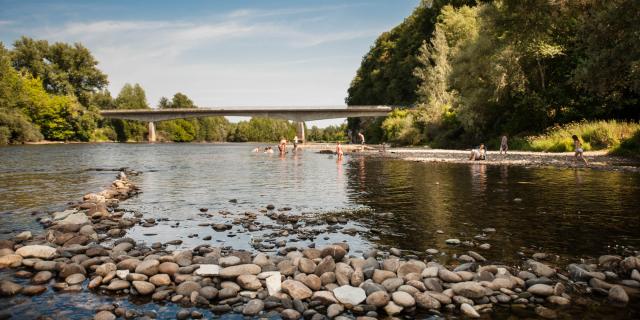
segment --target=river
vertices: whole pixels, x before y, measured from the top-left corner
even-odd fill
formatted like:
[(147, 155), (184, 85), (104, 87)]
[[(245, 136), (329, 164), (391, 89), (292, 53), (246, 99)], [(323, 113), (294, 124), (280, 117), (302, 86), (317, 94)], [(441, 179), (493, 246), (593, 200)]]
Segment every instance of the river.
[[(238, 225), (225, 233), (219, 233), (202, 223), (228, 222), (230, 218), (248, 212), (257, 213), (269, 203), (291, 214), (331, 216), (348, 219), (340, 228), (346, 232), (322, 232), (312, 240), (318, 245), (346, 240), (356, 255), (373, 247), (404, 249), (422, 257), (427, 249), (434, 248), (442, 252), (441, 261), (446, 262), (464, 249), (446, 245), (445, 240), (450, 238), (491, 244), (491, 249), (482, 252), (488, 260), (515, 263), (534, 252), (550, 253), (558, 264), (606, 254), (628, 252), (640, 247), (640, 174), (636, 173), (582, 169), (539, 168), (433, 163), (419, 163), (373, 156), (348, 156), (340, 162), (332, 156), (308, 150), (283, 156), (252, 153), (253, 144), (67, 144), (0, 147), (0, 238), (9, 238), (19, 231), (28, 230), (38, 233), (42, 230), (35, 219), (46, 212), (63, 209), (68, 202), (79, 200), (84, 193), (101, 190), (112, 181), (118, 168), (126, 167), (142, 173), (131, 179), (143, 190), (141, 194), (123, 203), (122, 207), (162, 221), (152, 227), (135, 226), (126, 235), (149, 243), (180, 239), (184, 248), (204, 243), (203, 236), (213, 236), (209, 243), (250, 250), (253, 239), (269, 237), (268, 229), (249, 233)], [(35, 298), (0, 299), (0, 307), (15, 313), (24, 312), (32, 316), (49, 312), (62, 317), (92, 314), (81, 311), (95, 305), (78, 303), (79, 298), (50, 299), (51, 295), (46, 294)], [(280, 239), (291, 245), (306, 246), (313, 241), (284, 235)], [(176, 315), (171, 307), (146, 304), (144, 308), (155, 309), (159, 314)], [(98, 304), (113, 298), (90, 295)], [(30, 301), (50, 301), (30, 309)], [(271, 223), (264, 216), (257, 220), (264, 225)], [(208, 214), (201, 214), (200, 208), (208, 208)], [(629, 310), (615, 316), (630, 316)]]

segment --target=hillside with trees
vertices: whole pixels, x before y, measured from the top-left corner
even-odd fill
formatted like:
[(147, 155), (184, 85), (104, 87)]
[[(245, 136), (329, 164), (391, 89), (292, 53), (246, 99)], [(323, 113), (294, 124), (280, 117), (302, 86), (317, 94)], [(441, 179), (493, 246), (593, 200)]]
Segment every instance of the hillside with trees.
[[(382, 34), (364, 57), (348, 91), (347, 103), (351, 105), (368, 104), (373, 105), (382, 104), (404, 106), (405, 110), (397, 110), (388, 117), (365, 122), (354, 120), (349, 123), (351, 130), (364, 130), (368, 141), (401, 144), (428, 144), (435, 147), (463, 147), (483, 141), (491, 142), (504, 133), (511, 136), (525, 148), (528, 143), (525, 137), (542, 136), (555, 127), (606, 119), (636, 128), (639, 119), (640, 77), (640, 2), (631, 0), (533, 1), (504, 0), (500, 1), (455, 1), (436, 0), (421, 2), (414, 12), (395, 28)], [(609, 130), (614, 126), (610, 121), (608, 126), (595, 126), (583, 138), (619, 141), (632, 135), (634, 130)]]

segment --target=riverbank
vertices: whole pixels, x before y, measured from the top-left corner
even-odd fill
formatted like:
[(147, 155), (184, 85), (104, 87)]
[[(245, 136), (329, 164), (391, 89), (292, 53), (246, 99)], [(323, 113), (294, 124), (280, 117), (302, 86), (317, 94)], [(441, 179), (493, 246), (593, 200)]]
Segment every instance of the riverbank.
[[(408, 161), (442, 163), (476, 164), (495, 165), (506, 165), (536, 167), (586, 168), (601, 170), (618, 170), (640, 172), (640, 159), (629, 157), (614, 156), (609, 154), (609, 150), (588, 151), (583, 154), (589, 163), (588, 168), (581, 160), (575, 161), (574, 152), (559, 152), (555, 153), (526, 151), (510, 151), (506, 154), (501, 154), (497, 151), (488, 151), (486, 160), (476, 161), (469, 160), (470, 150), (459, 150), (412, 148), (388, 148), (381, 145), (349, 145), (342, 145), (346, 153), (363, 154), (402, 159)], [(330, 154), (336, 147), (329, 144), (305, 144), (302, 148)]]
[[(128, 177), (136, 172), (121, 172), (110, 187), (98, 193), (90, 193), (64, 211), (38, 218), (47, 231), (42, 235), (23, 232), (0, 242), (0, 266), (11, 269), (11, 279), (4, 277), (0, 283), (0, 294), (6, 299), (15, 296), (31, 297), (46, 294), (52, 290), (57, 294), (77, 294), (81, 292), (125, 298), (146, 304), (168, 304), (176, 306), (174, 317), (183, 319), (230, 313), (291, 319), (359, 318), (364, 320), (389, 316), (417, 317), (429, 313), (451, 318), (460, 315), (477, 319), (481, 314), (510, 313), (547, 318), (561, 317), (567, 312), (586, 312), (589, 305), (610, 302), (624, 307), (612, 310), (626, 310), (625, 305), (634, 302), (640, 291), (640, 259), (634, 251), (625, 251), (625, 256), (607, 255), (567, 265), (546, 253), (527, 250), (522, 252), (521, 263), (508, 265), (485, 258), (485, 252), (491, 249), (490, 240), (501, 235), (500, 229), (484, 228), (476, 234), (443, 240), (455, 254), (449, 255), (436, 249), (417, 252), (381, 246), (364, 252), (351, 252), (349, 243), (339, 242), (318, 247), (313, 240), (325, 230), (332, 234), (359, 232), (344, 227), (353, 217), (347, 214), (295, 214), (290, 208), (267, 205), (252, 212), (211, 212), (206, 208), (199, 208), (199, 214), (211, 218), (224, 216), (226, 223), (208, 223), (204, 225), (216, 231), (216, 238), (231, 237), (236, 226), (247, 232), (268, 229), (272, 236), (251, 239), (253, 250), (247, 251), (209, 244), (210, 236), (202, 237), (201, 244), (191, 248), (176, 249), (183, 241), (171, 240), (149, 244), (126, 237), (128, 229), (134, 227), (151, 228), (161, 221), (120, 208), (120, 203), (140, 192)], [(95, 307), (95, 319), (138, 318), (154, 318), (158, 315), (151, 311), (143, 313), (111, 303)], [(273, 224), (259, 224), (258, 216), (266, 216)], [(312, 240), (305, 248), (295, 244), (300, 240)], [(284, 235), (286, 240), (274, 240)]]

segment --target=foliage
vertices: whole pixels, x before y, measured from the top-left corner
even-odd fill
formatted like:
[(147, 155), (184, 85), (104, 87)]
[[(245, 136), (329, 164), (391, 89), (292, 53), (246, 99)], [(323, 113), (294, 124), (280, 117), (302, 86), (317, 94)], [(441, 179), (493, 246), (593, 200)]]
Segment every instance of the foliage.
[(71, 45), (64, 43), (55, 43), (51, 45), (45, 40), (36, 40), (26, 37), (22, 37), (14, 43), (14, 48), (11, 53), (13, 65), (17, 70), (25, 70), (34, 78), (42, 79), (45, 90), (50, 93), (61, 95), (74, 95), (82, 105), (87, 106), (91, 92), (104, 88), (108, 84), (107, 77), (97, 67), (98, 63), (87, 48), (78, 43)]
[(336, 142), (338, 141), (345, 142), (348, 140), (347, 129), (347, 124), (341, 124), (340, 126), (332, 125), (325, 128), (319, 128), (314, 125), (310, 129), (306, 130), (306, 140), (316, 142)]
[(412, 125), (414, 124), (413, 115), (406, 110), (400, 110), (396, 109), (383, 121), (382, 126), (385, 133), (385, 140), (395, 144), (406, 145), (414, 145), (420, 143), (420, 132)]
[[(440, 146), (453, 146), (475, 144), (479, 141), (490, 140), (505, 134), (512, 136), (529, 136), (544, 132), (546, 128), (583, 120), (592, 121), (602, 119), (639, 120), (640, 112), (637, 106), (640, 101), (640, 49), (638, 37), (640, 2), (631, 0), (597, 1), (500, 0), (475, 3), (435, 1), (431, 10), (426, 10), (427, 2), (423, 2), (403, 23), (380, 36), (363, 61), (351, 85), (347, 99), (348, 104), (400, 104), (413, 107), (406, 117), (386, 121), (349, 119), (350, 128), (361, 128), (372, 134), (379, 132), (379, 138), (401, 143), (397, 136), (399, 128), (414, 128), (421, 139), (404, 139), (406, 144), (425, 143)], [(413, 75), (404, 74), (397, 60), (403, 54), (403, 64), (413, 66)], [(400, 89), (392, 84), (401, 82), (413, 88), (416, 95), (406, 95), (406, 88)], [(606, 132), (596, 132), (588, 138), (599, 141)], [(542, 146), (538, 149), (567, 149), (560, 146)]]
[(290, 140), (296, 135), (296, 126), (288, 121), (284, 120), (268, 118), (255, 117), (247, 121), (238, 122), (228, 138), (229, 141), (236, 142), (259, 141), (278, 141), (283, 138)]
[(189, 97), (184, 94), (178, 92), (173, 96), (172, 100), (168, 100), (166, 97), (162, 97), (158, 105), (158, 108), (163, 109), (175, 109), (194, 108), (198, 108)]
[[(562, 126), (554, 127), (548, 130), (544, 134), (527, 137), (519, 141), (509, 142), (510, 149), (515, 149), (535, 151), (568, 152), (574, 150), (572, 138), (572, 135), (577, 135), (583, 144), (583, 150), (617, 149), (624, 139), (633, 139), (632, 137), (640, 128), (639, 123), (610, 120), (608, 121), (597, 121), (587, 122), (587, 121), (572, 123)], [(497, 138), (490, 146), (497, 148), (499, 144)]]
[(621, 141), (622, 142), (609, 153), (611, 154), (621, 156), (633, 157), (640, 158), (640, 130), (637, 130), (632, 136)]

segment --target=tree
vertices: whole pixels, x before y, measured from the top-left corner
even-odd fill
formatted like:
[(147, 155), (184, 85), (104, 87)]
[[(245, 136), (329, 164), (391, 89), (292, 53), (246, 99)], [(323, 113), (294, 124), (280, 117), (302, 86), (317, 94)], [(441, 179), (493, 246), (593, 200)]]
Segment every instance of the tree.
[[(115, 100), (116, 109), (149, 109), (144, 90), (139, 84), (132, 85), (128, 83), (123, 86), (123, 87)], [(113, 119), (112, 124), (117, 135), (119, 141), (144, 141), (148, 130), (147, 125), (136, 121)]]
[(88, 106), (91, 92), (105, 88), (108, 83), (107, 78), (97, 67), (98, 63), (87, 48), (78, 43), (71, 45), (64, 43), (56, 43), (50, 46), (46, 40), (36, 40), (26, 37), (22, 37), (14, 43), (14, 48), (12, 52), (12, 59), (14, 67), (19, 70), (24, 70), (30, 73), (32, 77), (42, 79), (44, 87), (49, 93), (64, 95), (74, 94), (82, 105)]

